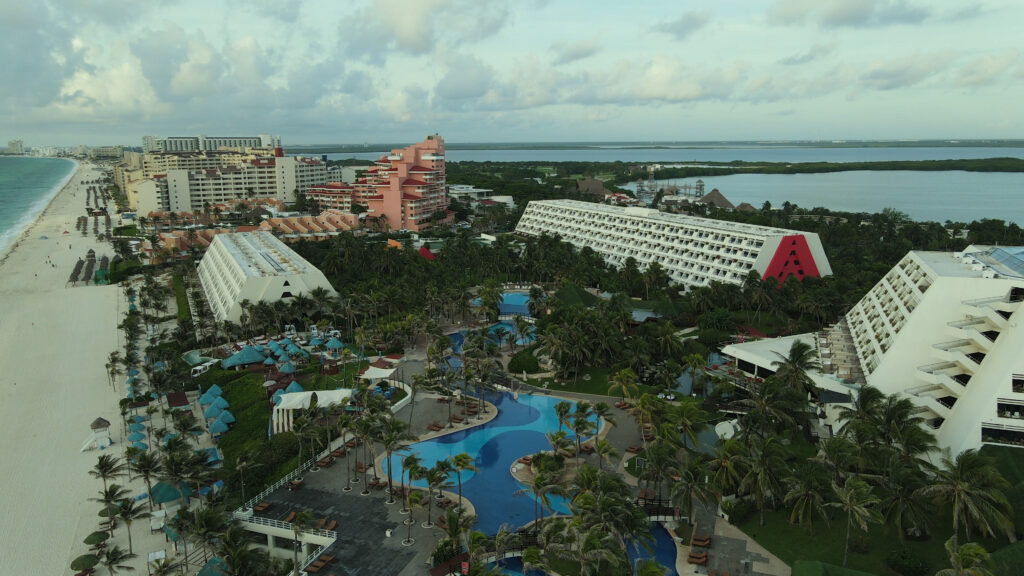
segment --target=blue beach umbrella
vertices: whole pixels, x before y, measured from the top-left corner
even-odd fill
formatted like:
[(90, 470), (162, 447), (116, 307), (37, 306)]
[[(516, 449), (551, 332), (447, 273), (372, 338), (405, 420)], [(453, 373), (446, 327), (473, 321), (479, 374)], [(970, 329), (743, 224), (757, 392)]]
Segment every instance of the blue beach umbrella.
[(341, 341), (336, 338), (332, 338), (327, 342), (326, 346), (328, 349), (335, 350), (339, 350), (345, 346)]
[(207, 392), (202, 395), (199, 399), (199, 404), (202, 406), (206, 406), (212, 404), (216, 399), (221, 397), (212, 395)]
[(289, 344), (293, 344), (293, 342), (288, 338), (284, 338), (278, 343), (282, 346), (288, 346)]
[(294, 354), (300, 352), (301, 350), (298, 346), (293, 343), (290, 343), (287, 347), (286, 349), (289, 354)]
[(130, 418), (132, 422), (139, 423), (147, 420), (149, 419), (145, 416), (136, 414), (137, 415), (134, 415)]
[(324, 343), (318, 338), (315, 337), (309, 341), (309, 346), (314, 347), (320, 346)]
[(222, 409), (228, 408), (229, 404), (223, 397), (217, 397), (210, 405), (218, 407)]
[(289, 393), (302, 392), (304, 391), (303, 386), (299, 385), (297, 381), (292, 381), (287, 387), (284, 392)]
[(220, 420), (216, 420), (211, 424), (210, 429), (210, 434), (221, 434), (227, 431), (229, 428), (228, 424)]
[(228, 410), (224, 410), (216, 420), (221, 421), (227, 424), (235, 423), (235, 418), (232, 413)]
[(131, 442), (137, 442), (145, 439), (146, 437), (144, 433), (138, 432), (133, 432), (126, 438)]
[(135, 432), (140, 432), (144, 430), (145, 430), (145, 428), (142, 424), (138, 423), (133, 423), (128, 426), (128, 430)]
[(136, 376), (140, 373), (139, 372), (136, 368), (132, 367), (127, 371), (127, 375), (131, 377)]
[(167, 433), (169, 434), (165, 434), (161, 440), (161, 444), (166, 445), (170, 440), (178, 437), (178, 433)]
[(215, 396), (221, 396), (223, 392), (221, 388), (217, 384), (213, 384), (207, 391), (206, 393)]
[(279, 369), (280, 373), (290, 374), (295, 372), (295, 366), (290, 362), (286, 361)]
[(147, 448), (149, 448), (147, 444), (141, 441), (135, 441), (131, 446), (138, 449), (144, 451), (149, 449)]
[(264, 361), (264, 365), (270, 366), (275, 364), (275, 362), (273, 358), (269, 357)]
[(222, 413), (222, 408), (215, 406), (209, 406), (203, 413), (204, 418), (210, 419), (217, 418)]
[(279, 389), (273, 394), (271, 398), (272, 402), (276, 405), (280, 404), (281, 400), (281, 396), (284, 394), (284, 390)]

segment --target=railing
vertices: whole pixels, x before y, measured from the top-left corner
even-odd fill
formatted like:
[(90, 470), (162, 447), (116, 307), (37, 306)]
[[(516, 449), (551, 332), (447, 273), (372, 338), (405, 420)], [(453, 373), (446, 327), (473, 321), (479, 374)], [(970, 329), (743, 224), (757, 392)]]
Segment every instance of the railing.
[[(293, 524), (274, 519), (254, 516), (246, 517), (235, 511), (235, 518), (248, 523), (293, 531)], [(302, 534), (309, 534), (333, 540), (337, 539), (337, 532), (320, 529), (303, 529)]]
[(300, 570), (304, 570), (318, 558), (327, 548), (327, 546), (321, 545), (316, 548), (313, 552), (304, 559), (300, 566)]

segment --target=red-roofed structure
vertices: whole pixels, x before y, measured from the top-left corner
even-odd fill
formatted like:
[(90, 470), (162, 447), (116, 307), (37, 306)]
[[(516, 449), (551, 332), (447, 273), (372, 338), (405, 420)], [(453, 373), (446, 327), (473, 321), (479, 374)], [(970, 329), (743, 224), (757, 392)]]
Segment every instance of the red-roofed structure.
[(438, 225), (451, 223), (453, 215), (448, 209), (447, 187), (445, 177), (445, 149), (443, 139), (437, 134), (427, 137), (424, 141), (405, 148), (393, 150), (376, 161), (375, 165), (366, 171), (364, 179), (357, 180), (352, 186), (351, 202), (365, 205), (367, 209), (366, 220), (367, 225), (381, 229), (419, 231)]
[(436, 257), (426, 246), (422, 246), (418, 252), (420, 256), (429, 261), (432, 261), (436, 259)]

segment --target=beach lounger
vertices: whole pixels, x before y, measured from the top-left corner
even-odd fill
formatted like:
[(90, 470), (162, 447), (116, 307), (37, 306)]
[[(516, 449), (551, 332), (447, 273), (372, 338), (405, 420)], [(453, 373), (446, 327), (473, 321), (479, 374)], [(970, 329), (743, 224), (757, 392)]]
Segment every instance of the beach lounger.
[(297, 514), (295, 511), (291, 511), (283, 520), (284, 523), (291, 523), (295, 518)]
[(520, 458), (518, 460), (519, 463), (528, 464), (532, 464), (532, 456), (527, 455)]
[(358, 473), (362, 473), (369, 469), (368, 468), (364, 463), (357, 461), (356, 464), (356, 472)]
[(358, 445), (358, 440), (354, 438), (345, 443), (345, 446), (349, 448), (356, 448)]
[(452, 415), (450, 419), (453, 423), (459, 424), (463, 422), (464, 420), (465, 419), (457, 415)]
[(626, 448), (626, 452), (639, 454), (639, 453), (643, 452), (643, 447), (639, 445), (632, 445)]
[(441, 396), (436, 399), (437, 404), (438, 403), (448, 403), (450, 402), (450, 398), (446, 396)]
[(331, 456), (335, 458), (337, 458), (344, 457), (347, 453), (347, 449), (344, 447), (340, 447), (331, 452)]
[(334, 531), (337, 528), (338, 522), (337, 520), (331, 520), (325, 525), (324, 530), (330, 531)]
[(294, 479), (288, 482), (288, 490), (296, 490), (302, 487), (304, 481), (300, 479)]

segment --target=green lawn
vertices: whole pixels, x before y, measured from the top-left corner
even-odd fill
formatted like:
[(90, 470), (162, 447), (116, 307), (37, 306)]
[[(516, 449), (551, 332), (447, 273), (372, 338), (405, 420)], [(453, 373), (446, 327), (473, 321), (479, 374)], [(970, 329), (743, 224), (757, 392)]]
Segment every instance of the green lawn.
[(1018, 447), (986, 445), (980, 449), (981, 454), (993, 458), (997, 468), (1006, 480), (1012, 485), (1017, 485), (1024, 481), (1024, 452)]
[(173, 274), (173, 286), (177, 308), (177, 315), (178, 319), (187, 321), (191, 320), (191, 315), (189, 307), (183, 277), (179, 274)]
[[(813, 534), (809, 534), (806, 528), (789, 524), (787, 511), (765, 512), (765, 526), (759, 526), (759, 514), (755, 511), (739, 528), (787, 564), (792, 565), (799, 560), (812, 560), (842, 566), (845, 534), (845, 517), (835, 513), (829, 527), (816, 516)], [(896, 532), (883, 525), (872, 524), (867, 535), (868, 553), (856, 553), (851, 549), (848, 567), (882, 576), (893, 574), (885, 565), (886, 556), (901, 547)], [(944, 512), (936, 516), (932, 526), (932, 537), (922, 541), (906, 541), (904, 545), (914, 554), (929, 565), (928, 575), (948, 566), (944, 544), (951, 534), (950, 520)], [(983, 540), (977, 541), (990, 551), (1008, 545), (1005, 540)], [(852, 535), (865, 535), (856, 529)]]
[[(527, 383), (533, 386), (542, 388), (546, 385), (549, 390), (557, 391), (601, 395), (606, 395), (610, 385), (608, 379), (609, 369), (588, 367), (583, 369), (576, 378), (565, 381), (553, 378), (528, 378)], [(654, 388), (641, 384), (639, 388), (641, 393), (647, 393), (654, 392)]]

